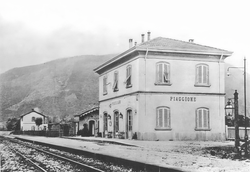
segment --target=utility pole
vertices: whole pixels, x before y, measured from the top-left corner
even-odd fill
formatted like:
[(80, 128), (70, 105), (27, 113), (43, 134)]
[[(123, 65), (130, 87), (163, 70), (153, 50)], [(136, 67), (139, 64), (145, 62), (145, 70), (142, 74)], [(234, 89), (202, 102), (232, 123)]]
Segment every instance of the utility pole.
[(235, 116), (235, 123), (234, 121), (235, 129), (235, 147), (237, 151), (238, 153), (239, 151), (240, 142), (239, 135), (239, 120), (238, 115), (239, 117), (238, 112), (238, 93), (236, 89), (234, 95), (234, 96)]

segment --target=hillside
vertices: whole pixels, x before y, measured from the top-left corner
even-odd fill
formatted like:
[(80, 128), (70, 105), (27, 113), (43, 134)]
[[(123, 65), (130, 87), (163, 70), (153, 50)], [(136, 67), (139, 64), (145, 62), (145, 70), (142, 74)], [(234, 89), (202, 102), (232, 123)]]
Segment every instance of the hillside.
[[(0, 121), (5, 120), (9, 117), (18, 117), (22, 114), (27, 112), (36, 107), (40, 108), (43, 113), (50, 116), (56, 116), (61, 117), (72, 116), (98, 103), (98, 75), (93, 72), (94, 68), (115, 56), (113, 55), (102, 55), (100, 56), (87, 55), (81, 56), (61, 59), (38, 65), (18, 68), (13, 69), (0, 75)], [(226, 97), (232, 98), (235, 89), (237, 89), (239, 93), (240, 114), (243, 114), (243, 73), (240, 69), (230, 70), (231, 76), (226, 78)], [(248, 87), (249, 89), (250, 78), (248, 74)], [(250, 89), (248, 92), (248, 97), (250, 97)], [(248, 98), (248, 105), (250, 104), (250, 100)], [(225, 71), (229, 65), (227, 63)]]
[(84, 56), (80, 56), (61, 59), (38, 65), (18, 68), (13, 69), (0, 75), (0, 120), (5, 120), (9, 117), (18, 117), (22, 114), (31, 110), (31, 108), (37, 107), (41, 109), (44, 114), (52, 116), (58, 116), (63, 117), (68, 116), (72, 116), (97, 103), (98, 103), (98, 75), (93, 72), (94, 68), (115, 56), (113, 55), (102, 55), (100, 56), (86, 55)]

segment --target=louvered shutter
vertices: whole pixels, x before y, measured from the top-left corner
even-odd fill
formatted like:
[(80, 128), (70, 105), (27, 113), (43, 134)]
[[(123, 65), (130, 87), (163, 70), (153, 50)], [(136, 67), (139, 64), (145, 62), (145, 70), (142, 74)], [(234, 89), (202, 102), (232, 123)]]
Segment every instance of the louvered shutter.
[(198, 66), (197, 69), (197, 83), (202, 83), (202, 66)]
[(199, 109), (198, 112), (198, 128), (202, 128), (202, 109)]
[(159, 65), (159, 73), (158, 71), (159, 81), (158, 79), (159, 83), (161, 83), (163, 82), (163, 77), (162, 79), (163, 73), (163, 64), (159, 64), (158, 67)]
[(160, 126), (159, 123), (159, 109), (157, 109), (156, 120), (156, 127), (158, 128)]
[(159, 109), (159, 127), (163, 127), (163, 109)]

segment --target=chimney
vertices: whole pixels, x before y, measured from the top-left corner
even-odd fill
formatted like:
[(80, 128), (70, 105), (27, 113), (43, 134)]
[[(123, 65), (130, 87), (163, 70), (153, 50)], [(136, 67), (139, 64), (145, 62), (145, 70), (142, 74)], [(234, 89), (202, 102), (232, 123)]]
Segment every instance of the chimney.
[(131, 48), (133, 43), (133, 39), (129, 39), (129, 48)]
[(135, 47), (137, 44), (137, 42), (135, 42)]
[(142, 38), (142, 44), (144, 41), (144, 34), (141, 34)]
[(152, 33), (148, 31), (147, 34), (148, 32), (148, 42), (150, 39), (150, 33)]
[(194, 39), (189, 39), (189, 42), (193, 43)]

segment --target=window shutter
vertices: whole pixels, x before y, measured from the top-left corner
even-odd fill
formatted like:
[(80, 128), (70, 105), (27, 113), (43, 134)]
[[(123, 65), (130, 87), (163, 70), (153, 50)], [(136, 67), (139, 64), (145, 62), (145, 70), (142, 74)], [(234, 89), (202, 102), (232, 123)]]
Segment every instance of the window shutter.
[(207, 65), (206, 70), (206, 84), (209, 84), (209, 67)]
[(202, 79), (204, 80), (202, 82), (203, 84), (207, 84), (207, 66), (202, 66), (203, 68)]
[(156, 127), (159, 127), (159, 109), (157, 109), (156, 120)]
[(164, 82), (168, 83), (169, 81), (169, 65), (165, 64), (164, 65)]
[(207, 109), (203, 109), (204, 125), (204, 128), (208, 128), (208, 119), (209, 121), (208, 116), (208, 110)]
[(165, 108), (164, 111), (164, 127), (170, 127), (170, 113), (169, 109)]
[(202, 128), (202, 109), (199, 109), (198, 112), (198, 128)]
[(163, 79), (162, 81), (163, 72), (162, 67), (163, 69), (162, 64), (159, 64), (159, 82), (162, 83)]
[(197, 69), (197, 76), (198, 82), (197, 80), (198, 83), (202, 83), (202, 66), (198, 66)]
[(163, 127), (163, 109), (159, 109), (159, 127)]

